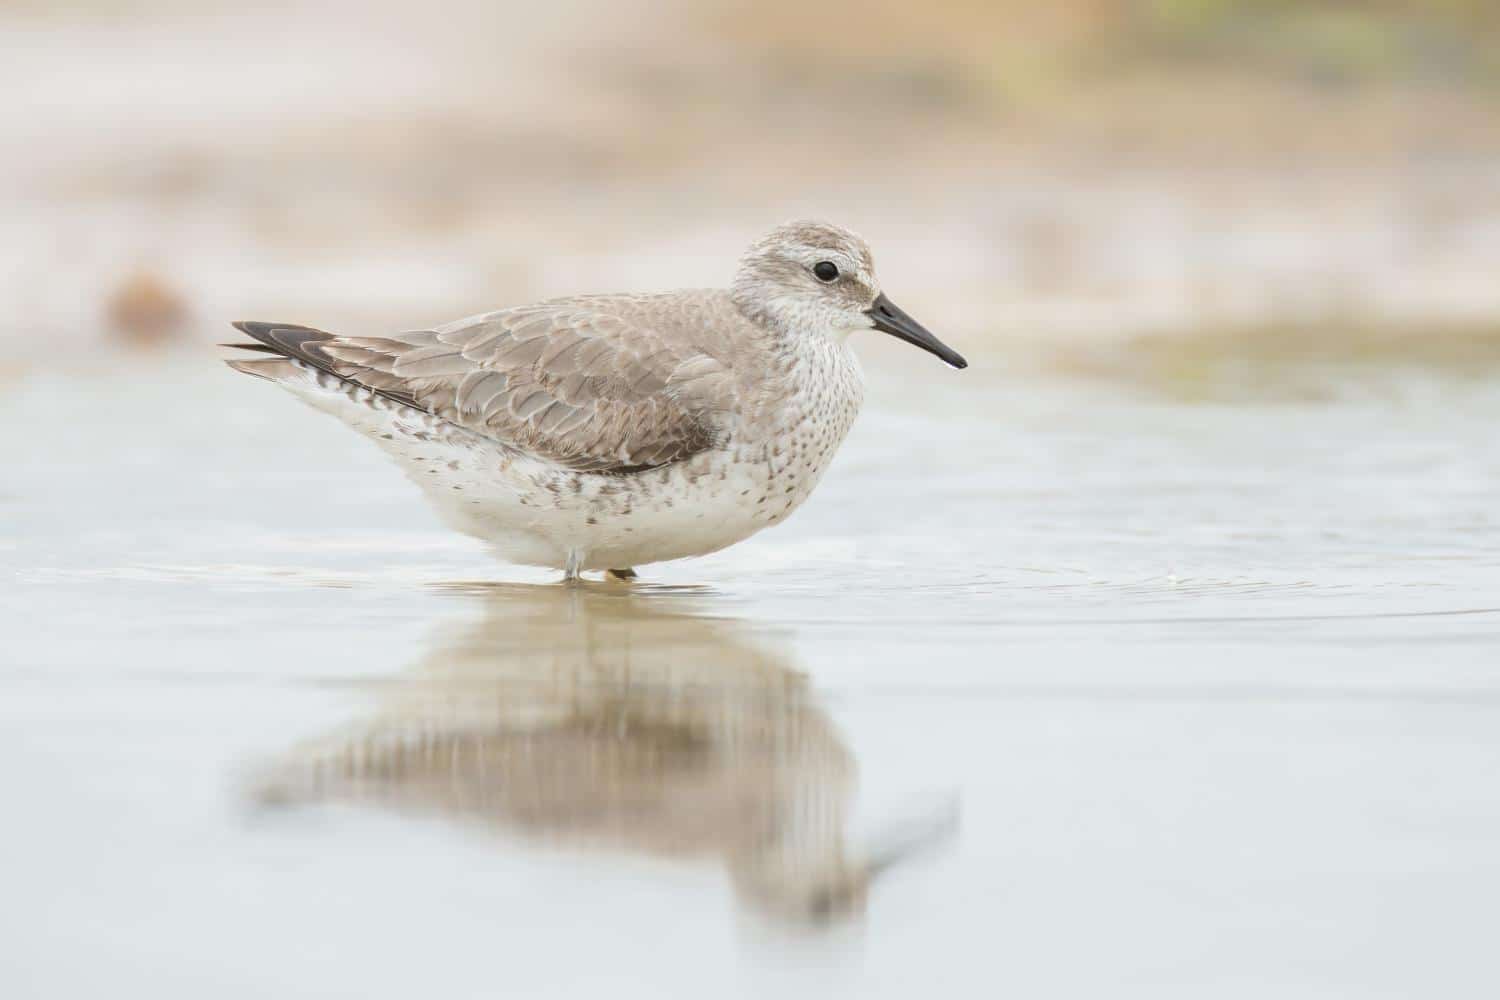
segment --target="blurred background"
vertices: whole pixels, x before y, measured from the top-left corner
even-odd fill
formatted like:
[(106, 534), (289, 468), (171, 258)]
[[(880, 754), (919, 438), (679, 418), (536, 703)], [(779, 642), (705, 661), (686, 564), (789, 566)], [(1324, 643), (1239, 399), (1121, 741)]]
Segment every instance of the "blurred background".
[(847, 224), (872, 239), (891, 295), (991, 363), (1039, 352), (1055, 363), (1189, 377), (1221, 355), (1458, 363), (1491, 356), (1500, 292), (1490, 267), (1500, 239), (1500, 11), (1483, 0), (1069, 0), (1043, 5), (990, 0), (769, 2), (275, 3), (256, 5), (158, 0), (9, 1), (0, 6), (6, 49), (0, 290), (8, 364), (56, 363), (101, 343), (221, 337), (226, 317), (263, 316), (370, 329), (423, 325), (507, 303), (584, 290), (643, 289), (724, 283), (740, 246), (778, 220), (810, 213)]
[[(1500, 5), (1490, 0), (549, 0), (268, 0), (0, 0), (0, 781), (9, 801), (0, 871), (0, 995), (83, 996), (731, 996), (1494, 997), (1500, 815), (1500, 514)], [(865, 412), (820, 489), (790, 523), (702, 560), (644, 568), (638, 586), (557, 587), (553, 575), (506, 566), (441, 526), (397, 470), (346, 429), (218, 363), (233, 319), (290, 321), (353, 334), (412, 329), (546, 296), (725, 284), (751, 238), (793, 216), (824, 216), (869, 238), (886, 292), (971, 360), (958, 374), (886, 337), (854, 338), (870, 383)]]

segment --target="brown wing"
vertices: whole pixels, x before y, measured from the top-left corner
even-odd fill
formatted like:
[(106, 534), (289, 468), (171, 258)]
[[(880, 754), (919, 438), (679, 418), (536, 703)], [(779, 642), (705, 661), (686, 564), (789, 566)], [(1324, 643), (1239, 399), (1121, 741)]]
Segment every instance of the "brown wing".
[(440, 328), (381, 337), (342, 337), (299, 326), (250, 322), (234, 324), (265, 347), (530, 454), (579, 471), (633, 472), (673, 463), (715, 445), (714, 390), (728, 379), (727, 366), (694, 345), (704, 334), (704, 318), (663, 310), (658, 318), (640, 299), (566, 300), (500, 311)]

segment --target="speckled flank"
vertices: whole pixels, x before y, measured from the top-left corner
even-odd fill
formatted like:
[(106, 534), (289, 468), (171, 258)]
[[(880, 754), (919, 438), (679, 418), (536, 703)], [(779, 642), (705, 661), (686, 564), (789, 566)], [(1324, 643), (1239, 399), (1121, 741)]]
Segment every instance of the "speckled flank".
[(631, 473), (605, 474), (562, 469), (294, 361), (278, 362), (299, 373), (281, 381), (317, 408), (336, 415), (380, 444), (424, 491), (450, 526), (489, 542), (506, 560), (562, 568), (571, 547), (581, 551), (583, 569), (618, 568), (703, 554), (725, 547), (783, 520), (810, 495), (851, 426), (862, 398), (862, 378), (851, 350), (831, 337), (796, 341), (767, 368), (768, 381), (779, 391), (764, 393), (765, 403), (728, 421), (724, 444), (662, 468)]

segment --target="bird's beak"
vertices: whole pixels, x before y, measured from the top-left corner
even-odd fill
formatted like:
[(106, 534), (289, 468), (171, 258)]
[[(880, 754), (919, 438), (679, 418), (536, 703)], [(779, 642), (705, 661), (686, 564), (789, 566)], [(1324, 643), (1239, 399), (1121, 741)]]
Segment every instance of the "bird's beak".
[(872, 321), (873, 327), (914, 345), (935, 355), (953, 368), (962, 369), (967, 367), (967, 362), (963, 357), (943, 343), (923, 326), (881, 294), (866, 312)]

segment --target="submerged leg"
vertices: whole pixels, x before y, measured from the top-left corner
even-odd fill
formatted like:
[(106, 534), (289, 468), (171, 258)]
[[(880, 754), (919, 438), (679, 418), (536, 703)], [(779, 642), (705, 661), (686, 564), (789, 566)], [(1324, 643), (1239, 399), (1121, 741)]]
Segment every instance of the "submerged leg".
[(625, 568), (623, 569), (611, 569), (606, 571), (606, 576), (612, 580), (627, 582), (637, 580), (637, 573), (631, 568)]

